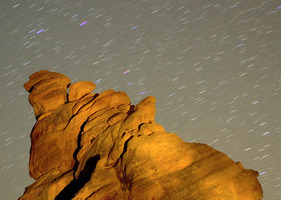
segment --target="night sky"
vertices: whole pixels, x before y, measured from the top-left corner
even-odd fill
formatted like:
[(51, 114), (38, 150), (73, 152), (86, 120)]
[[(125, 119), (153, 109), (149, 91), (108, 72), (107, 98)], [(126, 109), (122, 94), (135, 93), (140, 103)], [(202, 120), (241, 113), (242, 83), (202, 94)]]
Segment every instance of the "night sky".
[(108, 89), (127, 92), (131, 99), (132, 104), (136, 104), (145, 97), (151, 95), (157, 97), (156, 110), (156, 122), (164, 126), (167, 132), (176, 132), (185, 142), (194, 142), (205, 143), (225, 153), (235, 161), (241, 161), (245, 168), (253, 169), (259, 172), (259, 180), (263, 187), (265, 200), (281, 200), (281, 194), (281, 0), (146, 0), (83, 1), (71, 0), (47, 0), (12, 1), (0, 0), (0, 55), (1, 67), (0, 108), (1, 112), (0, 137), (1, 146), (0, 157), (0, 200), (17, 199), (23, 194), (25, 187), (35, 181), (29, 177), (28, 166), (30, 143), (30, 133), (35, 122), (33, 109), (28, 102), (28, 94), (22, 85), (29, 80), (28, 76), (35, 72), (43, 69), (62, 73), (71, 78), (72, 83), (84, 80), (95, 82), (97, 86), (94, 92), (99, 93)]

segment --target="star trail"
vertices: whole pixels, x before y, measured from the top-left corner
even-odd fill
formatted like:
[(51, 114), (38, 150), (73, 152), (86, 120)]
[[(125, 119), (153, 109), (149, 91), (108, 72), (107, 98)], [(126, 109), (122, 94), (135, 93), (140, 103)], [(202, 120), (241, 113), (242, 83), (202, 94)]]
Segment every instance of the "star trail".
[(205, 143), (225, 153), (235, 161), (241, 161), (244, 167), (259, 171), (259, 179), (264, 191), (264, 199), (279, 200), (281, 195), (281, 74), (281, 4), (277, 1), (216, 0), (185, 0), (163, 1), (142, 0), (136, 1), (63, 1), (59, 0), (29, 1), (13, 0), (0, 5), (1, 30), (0, 34), (1, 76), (1, 96), (0, 100), (1, 118), (0, 134), (1, 148), (0, 176), (2, 181), (0, 189), (0, 200), (18, 199), (23, 193), (25, 187), (34, 181), (29, 177), (28, 168), (30, 141), (29, 135), (35, 122), (33, 110), (28, 101), (28, 93), (24, 90), (23, 85), (31, 74), (42, 69), (63, 73), (74, 82), (88, 80), (98, 84), (94, 92), (100, 93), (108, 89), (127, 92), (131, 100), (132, 104), (136, 104), (145, 97), (151, 95), (156, 97), (156, 122), (164, 126), (167, 132), (176, 132), (185, 142), (194, 142)]

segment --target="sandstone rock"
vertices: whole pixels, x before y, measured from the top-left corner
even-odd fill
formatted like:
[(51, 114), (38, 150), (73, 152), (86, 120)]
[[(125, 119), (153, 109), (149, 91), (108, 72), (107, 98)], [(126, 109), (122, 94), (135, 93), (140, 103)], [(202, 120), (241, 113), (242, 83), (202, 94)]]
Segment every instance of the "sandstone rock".
[(40, 71), (31, 76), (30, 81), (23, 86), (31, 93), (29, 98), (31, 104), (34, 108), (37, 121), (31, 133), (32, 145), (30, 155), (30, 175), (37, 181), (27, 188), (20, 200), (30, 199), (63, 200), (71, 199), (80, 200), (88, 199), (137, 200), (167, 199), (180, 200), (184, 199), (191, 200), (208, 200), (212, 199), (221, 200), (258, 200), (262, 198), (262, 188), (257, 179), (258, 173), (252, 170), (245, 169), (240, 162), (234, 162), (226, 155), (204, 144), (196, 143), (187, 143), (182, 140), (174, 133), (167, 133), (164, 127), (154, 121), (156, 99), (151, 96), (147, 97), (135, 106), (131, 105), (128, 95), (124, 92), (116, 92), (112, 90), (108, 90), (100, 94), (91, 93), (95, 86), (90, 82), (79, 82), (70, 86), (68, 102), (66, 98), (67, 87), (70, 82), (65, 76), (54, 72)]
[[(77, 135), (72, 134), (64, 130), (72, 116), (72, 108), (75, 103), (67, 103), (62, 105), (55, 110), (50, 114), (42, 119), (38, 119), (31, 133), (31, 142), (32, 142), (30, 154), (29, 165), (30, 176), (35, 179), (48, 171), (61, 165), (67, 163), (72, 163), (71, 166), (74, 166), (75, 161), (71, 153), (68, 155), (63, 153), (64, 149), (69, 148), (69, 143), (73, 143), (73, 149), (77, 148)], [(79, 126), (81, 124), (76, 124)]]
[(73, 175), (72, 171), (65, 173), (63, 173), (56, 169), (54, 169), (41, 176), (32, 185), (28, 186), (25, 190), (24, 196), (18, 199), (26, 199), (31, 200), (36, 199), (40, 200), (40, 199), (44, 200), (45, 199), (52, 199), (54, 200), (59, 193), (68, 185), (70, 184), (73, 179)]
[(55, 72), (51, 72), (43, 70), (35, 73), (30, 76), (30, 80), (23, 85), (25, 89), (30, 92), (29, 99), (30, 104), (34, 107), (35, 116), (37, 117), (41, 114), (52, 109), (54, 109), (64, 104), (67, 100), (67, 88), (70, 83), (70, 79), (64, 75)]
[(70, 85), (69, 90), (69, 101), (74, 101), (79, 99), (85, 95), (90, 93), (95, 89), (96, 85), (93, 83), (89, 81), (81, 81), (77, 83), (75, 83)]

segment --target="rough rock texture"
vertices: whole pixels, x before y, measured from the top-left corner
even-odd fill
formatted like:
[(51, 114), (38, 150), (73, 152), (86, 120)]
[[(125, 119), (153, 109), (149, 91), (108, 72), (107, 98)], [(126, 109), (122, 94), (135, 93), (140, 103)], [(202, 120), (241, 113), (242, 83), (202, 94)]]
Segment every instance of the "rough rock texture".
[[(40, 71), (30, 76), (29, 81), (23, 86), (30, 93), (29, 100), (34, 109), (37, 120), (31, 134), (32, 147), (30, 153), (30, 162), (29, 166), (30, 176), (37, 180), (27, 188), (20, 200), (40, 199), (47, 200), (65, 200), (69, 199), (82, 200), (86, 199), (121, 200), (125, 199), (142, 200), (162, 199), (183, 200), (220, 200), (224, 199), (235, 200), (257, 200), (262, 198), (262, 189), (257, 179), (258, 174), (256, 171), (244, 169), (241, 163), (232, 161), (228, 156), (204, 144), (194, 143), (186, 143), (173, 133), (167, 133), (162, 126), (154, 121), (156, 99), (150, 95), (135, 106), (130, 105), (130, 100), (125, 92), (116, 92), (112, 90), (108, 90), (100, 94), (91, 93), (95, 88), (95, 84), (88, 81), (79, 82), (71, 85), (69, 78), (61, 74), (47, 71)], [(69, 84), (69, 93), (67, 96), (67, 88)]]

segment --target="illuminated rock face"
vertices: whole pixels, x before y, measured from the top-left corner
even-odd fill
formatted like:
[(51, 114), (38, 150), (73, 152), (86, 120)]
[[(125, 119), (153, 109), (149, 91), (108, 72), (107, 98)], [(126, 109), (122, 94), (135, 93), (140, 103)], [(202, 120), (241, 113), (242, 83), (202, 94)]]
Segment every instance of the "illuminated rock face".
[[(244, 169), (241, 163), (232, 161), (228, 156), (204, 144), (194, 143), (186, 143), (173, 133), (167, 133), (163, 127), (154, 121), (156, 99), (151, 96), (144, 99), (136, 106), (130, 105), (130, 100), (125, 92), (116, 92), (112, 90), (108, 90), (100, 94), (91, 93), (95, 88), (95, 84), (87, 81), (79, 82), (71, 85), (68, 77), (58, 73), (46, 71), (40, 71), (30, 76), (29, 81), (24, 85), (25, 89), (30, 92), (29, 100), (34, 109), (37, 120), (31, 134), (32, 143), (29, 168), (31, 177), (37, 180), (27, 188), (21, 199), (65, 200), (70, 199), (81, 200), (85, 199), (142, 200), (162, 199), (183, 200), (257, 200), (262, 198), (262, 189), (257, 179), (258, 174), (256, 171)], [(66, 93), (69, 86), (69, 94)]]

